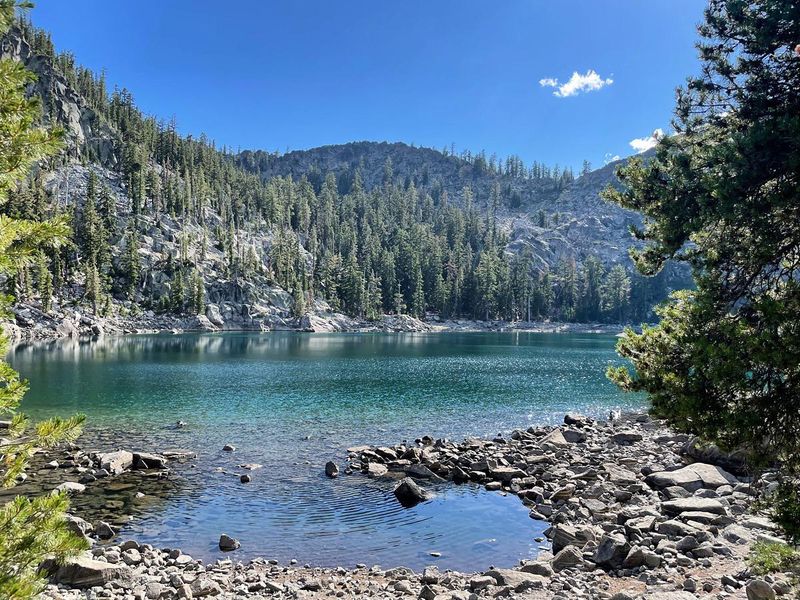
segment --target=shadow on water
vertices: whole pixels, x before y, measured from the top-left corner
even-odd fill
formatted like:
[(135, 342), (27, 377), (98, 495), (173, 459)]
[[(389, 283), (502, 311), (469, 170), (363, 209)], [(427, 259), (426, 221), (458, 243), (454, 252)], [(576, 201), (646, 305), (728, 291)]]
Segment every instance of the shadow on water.
[[(199, 455), (195, 461), (176, 466), (168, 480), (118, 480), (119, 484), (149, 487), (90, 491), (77, 507), (94, 519), (130, 511), (135, 519), (125, 524), (123, 534), (164, 547), (179, 547), (203, 559), (217, 556), (216, 542), (223, 531), (243, 541), (238, 555), (298, 560), (320, 565), (364, 563), (418, 567), (436, 562), (443, 568), (469, 570), (513, 564), (536, 553), (541, 524), (531, 520), (520, 501), (472, 486), (438, 485), (435, 499), (409, 510), (401, 508), (392, 495), (393, 482), (344, 475), (335, 481), (323, 477), (323, 466), (328, 459), (342, 463), (347, 446), (369, 443), (393, 443), (427, 434), (452, 438), (508, 432), (513, 428), (561, 420), (565, 411), (575, 410), (598, 415), (620, 406), (635, 407), (642, 399), (622, 396), (602, 375), (607, 365), (617, 362), (611, 336), (525, 333), (361, 334), (238, 334), (106, 337), (92, 342), (74, 340), (15, 346), (9, 359), (33, 384), (23, 407), (35, 417), (82, 411), (91, 417), (84, 447), (154, 451), (186, 447)], [(246, 462), (264, 465), (250, 472), (253, 482), (241, 485), (238, 476)], [(189, 424), (181, 430), (168, 427), (179, 419)], [(232, 453), (220, 450), (228, 442), (238, 448)], [(136, 500), (135, 491), (144, 491), (145, 498)]]

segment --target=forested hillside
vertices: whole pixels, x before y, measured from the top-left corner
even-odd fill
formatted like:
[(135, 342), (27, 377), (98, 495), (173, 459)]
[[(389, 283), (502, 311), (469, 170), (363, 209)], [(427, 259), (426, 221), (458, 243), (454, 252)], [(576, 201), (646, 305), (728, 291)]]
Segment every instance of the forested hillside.
[(603, 203), (597, 193), (614, 179), (611, 166), (593, 172), (587, 163), (577, 178), (570, 170), (537, 163), (527, 166), (514, 156), (506, 159), (393, 144), (362, 142), (283, 154), (219, 149), (207, 138), (179, 135), (176, 125), (141, 113), (128, 90), (108, 90), (104, 77), (79, 66), (71, 55), (56, 52), (48, 34), (22, 21), (2, 40), (2, 55), (17, 58), (38, 76), (30, 91), (42, 98), (43, 122), (63, 126), (67, 149), (12, 193), (5, 211), (12, 216), (36, 220), (61, 215), (72, 223), (73, 245), (41, 256), (11, 282), (17, 298), (45, 313), (74, 306), (98, 314), (138, 315), (143, 311), (204, 316), (216, 327), (266, 328), (308, 326), (307, 313), (336, 312), (373, 321), (385, 313), (510, 320), (637, 321), (650, 319), (652, 305), (684, 282), (671, 270), (649, 280), (632, 273), (626, 250), (632, 242), (627, 227), (638, 222), (633, 214)]

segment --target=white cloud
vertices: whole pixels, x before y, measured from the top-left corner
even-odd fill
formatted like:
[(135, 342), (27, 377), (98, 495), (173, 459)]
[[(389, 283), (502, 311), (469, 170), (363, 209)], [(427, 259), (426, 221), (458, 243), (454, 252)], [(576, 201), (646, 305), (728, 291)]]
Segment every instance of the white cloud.
[(606, 153), (605, 157), (604, 158), (604, 164), (609, 164), (609, 163), (618, 161), (622, 158), (618, 155), (613, 155), (610, 153)]
[(568, 97), (577, 95), (581, 93), (589, 92), (599, 90), (613, 83), (613, 79), (609, 78), (602, 78), (594, 69), (590, 69), (582, 75), (575, 71), (566, 83), (560, 84), (557, 78), (543, 78), (539, 80), (540, 86), (558, 88), (552, 93), (558, 97)]
[(658, 127), (649, 137), (637, 138), (630, 141), (629, 144), (637, 153), (642, 153), (656, 146), (659, 140), (664, 137), (664, 131)]

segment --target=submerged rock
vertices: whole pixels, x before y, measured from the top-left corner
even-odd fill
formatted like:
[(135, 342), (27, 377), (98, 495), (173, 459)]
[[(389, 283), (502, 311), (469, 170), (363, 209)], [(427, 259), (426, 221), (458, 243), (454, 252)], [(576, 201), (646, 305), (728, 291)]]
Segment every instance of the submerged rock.
[(53, 491), (54, 493), (63, 492), (70, 496), (82, 493), (86, 490), (86, 486), (80, 483), (72, 482), (64, 482), (56, 487)]
[(325, 466), (325, 472), (326, 476), (330, 478), (334, 478), (338, 476), (339, 472), (339, 467), (332, 461), (328, 461)]

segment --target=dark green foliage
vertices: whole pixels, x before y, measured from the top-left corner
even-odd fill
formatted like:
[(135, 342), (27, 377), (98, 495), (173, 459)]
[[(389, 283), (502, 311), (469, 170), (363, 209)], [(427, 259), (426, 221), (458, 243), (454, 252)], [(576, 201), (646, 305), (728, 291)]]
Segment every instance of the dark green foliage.
[(626, 389), (648, 391), (656, 413), (727, 448), (746, 448), (754, 469), (780, 464), (784, 483), (775, 510), (788, 536), (800, 542), (798, 475), (800, 471), (800, 201), (800, 60), (793, 50), (800, 37), (800, 4), (789, 0), (712, 0), (700, 29), (702, 73), (678, 92), (676, 134), (661, 141), (652, 162), (633, 161), (618, 173), (626, 189), (607, 191), (607, 198), (646, 215), (646, 226), (636, 234), (648, 244), (633, 255), (642, 273), (656, 273), (670, 258), (690, 263), (698, 286), (695, 292), (678, 294), (661, 311), (662, 323), (637, 335), (629, 330), (619, 344), (620, 354), (632, 360), (637, 373), (614, 370), (610, 376)]
[(747, 559), (749, 566), (756, 575), (764, 575), (781, 572), (789, 572), (800, 573), (800, 554), (786, 544), (772, 542), (758, 541), (753, 546)]
[[(63, 517), (68, 504), (64, 494), (56, 494), (30, 500), (18, 497), (0, 508), (0, 598), (14, 600), (32, 599), (41, 589), (43, 581), (37, 565), (48, 555), (61, 560), (87, 547), (87, 543), (70, 532)], [(34, 127), (39, 111), (38, 102), (25, 98), (25, 86), (33, 77), (18, 64), (7, 59), (0, 61), (0, 205), (7, 202), (8, 193), (36, 162), (56, 150), (59, 136), (52, 131)], [(54, 418), (31, 427), (24, 415), (17, 411), (28, 386), (5, 360), (0, 360), (0, 418), (11, 417), (11, 426), (0, 440), (0, 485), (12, 487), (37, 448), (53, 448), (58, 442), (73, 440), (78, 434), (84, 417), (79, 416), (65, 420)], [(0, 274), (7, 277), (23, 272), (37, 262), (39, 286), (44, 303), (49, 302), (49, 274), (42, 250), (56, 251), (65, 243), (68, 228), (64, 220), (38, 221), (14, 218), (0, 214)], [(0, 0), (0, 35), (12, 25), (15, 7), (24, 5), (13, 0)], [(7, 314), (11, 299), (5, 295), (0, 300), (0, 313)], [(0, 356), (6, 356), (8, 348), (6, 339), (0, 332)]]
[(66, 524), (64, 515), (69, 504), (66, 494), (61, 493), (30, 499), (20, 496), (0, 507), (0, 597), (9, 600), (25, 600), (34, 598), (43, 586), (44, 581), (37, 572), (39, 565), (46, 556), (66, 557), (89, 547), (84, 539), (76, 537)]

